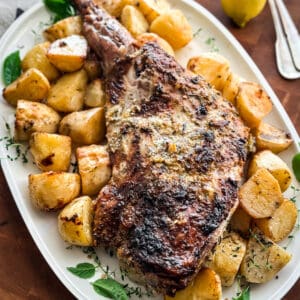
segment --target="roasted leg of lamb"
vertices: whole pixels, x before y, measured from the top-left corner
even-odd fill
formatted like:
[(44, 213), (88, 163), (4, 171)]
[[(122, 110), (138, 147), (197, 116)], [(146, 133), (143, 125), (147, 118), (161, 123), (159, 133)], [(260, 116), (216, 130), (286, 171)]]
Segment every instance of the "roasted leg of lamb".
[(247, 155), (249, 130), (242, 122), (235, 108), (225, 100), (200, 77), (189, 73), (171, 56), (166, 53), (156, 43), (149, 43), (140, 48), (135, 45), (135, 41), (121, 24), (96, 5), (90, 0), (75, 0), (76, 5), (83, 19), (84, 33), (91, 47), (99, 57), (106, 79), (107, 106), (106, 111), (107, 138), (112, 166), (112, 179), (101, 191), (97, 199), (93, 231), (95, 244), (115, 248), (121, 265), (128, 273), (131, 278), (160, 293), (172, 295), (178, 290), (187, 286), (197, 274), (206, 256), (221, 236), (230, 217), (238, 204), (237, 191), (243, 175), (243, 170)]

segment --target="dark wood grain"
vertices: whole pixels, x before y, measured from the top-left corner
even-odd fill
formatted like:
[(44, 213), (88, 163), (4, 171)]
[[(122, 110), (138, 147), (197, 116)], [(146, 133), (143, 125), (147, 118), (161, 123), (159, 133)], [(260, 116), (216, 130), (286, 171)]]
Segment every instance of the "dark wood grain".
[[(0, 174), (0, 299), (10, 300), (27, 299), (61, 299), (68, 300), (74, 298), (60, 282), (47, 264), (34, 243), (16, 207), (1, 171)], [(274, 51), (275, 34), (269, 8), (268, 5), (260, 15), (249, 23), (246, 28), (240, 29), (234, 26), (230, 20), (226, 17), (221, 8), (219, 0), (199, 0), (198, 2), (209, 10), (227, 27), (246, 49), (263, 73), (277, 94), (297, 129), (300, 133), (300, 80), (288, 81), (281, 78), (276, 69)], [(300, 27), (300, 9), (299, 0), (287, 0), (286, 3), (299, 29)], [(300, 281), (298, 281), (291, 291), (283, 299), (290, 300), (300, 299)]]

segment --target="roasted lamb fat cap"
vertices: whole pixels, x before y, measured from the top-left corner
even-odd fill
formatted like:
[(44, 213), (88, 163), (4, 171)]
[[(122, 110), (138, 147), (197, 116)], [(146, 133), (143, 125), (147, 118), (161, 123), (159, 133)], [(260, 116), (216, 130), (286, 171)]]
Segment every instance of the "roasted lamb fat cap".
[[(230, 217), (238, 204), (237, 191), (242, 178), (244, 165), (247, 157), (247, 146), (249, 131), (244, 125), (234, 107), (226, 101), (200, 77), (190, 73), (180, 66), (176, 60), (167, 54), (156, 44), (150, 43), (137, 50), (130, 42), (134, 43), (128, 32), (118, 23), (90, 1), (76, 0), (84, 21), (84, 31), (90, 45), (103, 61), (104, 71), (107, 75), (106, 91), (108, 96), (106, 117), (107, 137), (112, 165), (112, 179), (101, 191), (97, 199), (93, 231), (95, 244), (115, 248), (122, 267), (126, 269), (130, 277), (157, 292), (172, 295), (178, 290), (187, 286), (197, 274), (205, 257), (220, 237)], [(102, 27), (113, 22), (115, 31)], [(120, 41), (125, 41), (127, 52), (123, 51)], [(106, 53), (108, 43), (112, 43), (110, 52)]]

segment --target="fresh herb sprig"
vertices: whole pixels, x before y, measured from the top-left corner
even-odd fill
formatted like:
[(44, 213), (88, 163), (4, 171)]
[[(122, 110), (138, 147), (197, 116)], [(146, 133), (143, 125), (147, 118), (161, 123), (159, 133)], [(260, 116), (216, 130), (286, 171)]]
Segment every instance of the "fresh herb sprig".
[[(93, 260), (94, 264), (86, 262), (78, 264), (74, 267), (68, 267), (67, 270), (77, 277), (84, 279), (90, 279), (96, 274), (96, 270), (99, 269), (103, 272), (103, 276), (95, 281), (91, 283), (96, 293), (111, 299), (120, 300), (125, 300), (129, 299), (133, 294), (141, 298), (144, 296), (153, 296), (151, 292), (146, 292), (140, 287), (134, 287), (127, 284), (123, 284), (116, 280), (116, 272), (109, 269), (109, 266), (103, 266), (94, 248), (95, 247), (83, 247), (82, 249), (89, 259)], [(127, 274), (121, 269), (121, 279), (123, 282)], [(68, 249), (72, 249), (74, 247), (68, 247)]]
[(6, 86), (13, 82), (14, 81), (20, 76), (21, 72), (21, 62), (19, 49), (6, 57), (4, 61), (3, 68), (3, 79), (4, 83)]
[(53, 21), (53, 23), (54, 23), (62, 19), (75, 15), (75, 9), (70, 0), (43, 0), (44, 3), (47, 8), (55, 14)]

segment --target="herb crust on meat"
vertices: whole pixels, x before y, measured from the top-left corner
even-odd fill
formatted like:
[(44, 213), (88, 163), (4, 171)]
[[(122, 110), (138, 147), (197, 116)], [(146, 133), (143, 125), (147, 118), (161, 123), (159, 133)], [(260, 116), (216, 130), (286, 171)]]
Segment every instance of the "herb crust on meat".
[(238, 204), (237, 191), (243, 176), (244, 165), (246, 160), (249, 129), (244, 125), (235, 108), (199, 76), (193, 75), (180, 66), (176, 60), (154, 43), (147, 43), (139, 50), (134, 40), (124, 28), (104, 11), (96, 6), (89, 0), (76, 0), (75, 2), (82, 15), (84, 32), (90, 46), (102, 60), (102, 65), (106, 80), (107, 103), (106, 108), (107, 139), (112, 167), (112, 177), (108, 184), (102, 189), (97, 199), (93, 231), (95, 244), (115, 248), (122, 267), (126, 269), (131, 278), (158, 292), (171, 295), (188, 285), (197, 274), (206, 256), (221, 235), (231, 215)]

